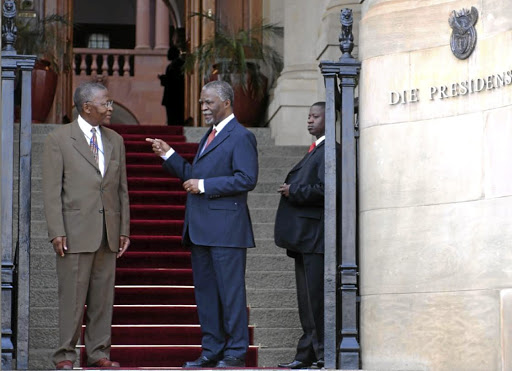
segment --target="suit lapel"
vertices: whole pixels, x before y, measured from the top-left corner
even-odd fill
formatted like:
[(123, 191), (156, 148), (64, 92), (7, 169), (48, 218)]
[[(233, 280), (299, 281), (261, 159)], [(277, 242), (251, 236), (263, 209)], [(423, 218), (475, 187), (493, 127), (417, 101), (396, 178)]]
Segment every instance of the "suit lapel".
[(72, 125), (71, 130), (71, 137), (74, 141), (73, 146), (84, 158), (88, 162), (97, 169), (100, 170), (95, 161), (94, 157), (90, 148), (87, 144), (86, 140), (84, 140), (84, 134), (80, 128), (77, 121), (75, 121), (70, 125)]
[[(218, 146), (225, 140), (230, 136), (230, 132), (233, 130), (234, 126), (235, 119), (232, 119), (214, 138), (206, 149), (196, 157), (196, 161), (200, 159), (213, 150)], [(199, 152), (203, 148), (205, 141), (212, 129), (210, 129), (201, 141)]]
[(101, 129), (103, 149), (104, 159), (104, 174), (106, 174), (107, 173), (108, 165), (110, 162), (111, 155), (113, 150), (113, 146), (110, 140), (109, 135), (106, 130), (102, 129)]
[(302, 168), (309, 160), (309, 159), (313, 157), (319, 149), (320, 148), (323, 146), (325, 141), (323, 141), (310, 152), (305, 155), (302, 160), (297, 163), (290, 171), (290, 173), (294, 172)]
[(213, 128), (211, 126), (210, 130), (208, 130), (201, 140), (199, 144), (198, 150), (196, 155), (193, 161), (193, 164), (195, 164), (201, 155), (201, 152), (207, 139)]

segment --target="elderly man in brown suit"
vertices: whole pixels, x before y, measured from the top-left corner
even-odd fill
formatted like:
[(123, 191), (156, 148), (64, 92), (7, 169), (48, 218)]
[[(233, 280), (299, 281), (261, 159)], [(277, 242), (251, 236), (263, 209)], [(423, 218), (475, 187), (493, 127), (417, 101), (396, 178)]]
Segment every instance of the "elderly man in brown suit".
[(56, 254), (58, 283), (60, 342), (52, 358), (57, 369), (72, 369), (76, 358), (75, 347), (80, 336), (84, 306), (87, 305), (85, 343), (88, 364), (93, 367), (104, 368), (120, 367), (119, 363), (110, 360), (112, 310), (113, 306), (116, 259), (122, 256), (129, 246), (129, 203), (126, 174), (124, 144), (121, 136), (100, 124), (109, 124), (113, 108), (108, 91), (102, 84), (86, 83), (77, 88), (73, 97), (79, 116), (77, 120), (50, 133), (45, 141), (43, 159), (43, 187), (45, 212), (49, 236)]

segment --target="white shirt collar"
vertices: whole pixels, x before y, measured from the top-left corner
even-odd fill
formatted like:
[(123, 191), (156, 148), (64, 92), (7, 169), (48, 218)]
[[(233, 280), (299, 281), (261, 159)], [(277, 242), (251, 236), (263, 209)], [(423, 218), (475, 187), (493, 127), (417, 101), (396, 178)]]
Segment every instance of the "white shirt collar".
[(319, 138), (315, 141), (317, 147), (322, 141), (326, 140), (325, 139), (325, 135), (323, 135), (323, 136)]
[(234, 114), (233, 113), (231, 114), (219, 123), (218, 124), (213, 126), (213, 127), (216, 131), (216, 135), (218, 135), (219, 132), (234, 118)]
[[(79, 115), (77, 119), (78, 124), (80, 128), (88, 139), (90, 139), (91, 135), (91, 129), (94, 127), (88, 123), (84, 118)], [(96, 126), (95, 128), (96, 128), (97, 135), (101, 136), (101, 133), (100, 126)]]

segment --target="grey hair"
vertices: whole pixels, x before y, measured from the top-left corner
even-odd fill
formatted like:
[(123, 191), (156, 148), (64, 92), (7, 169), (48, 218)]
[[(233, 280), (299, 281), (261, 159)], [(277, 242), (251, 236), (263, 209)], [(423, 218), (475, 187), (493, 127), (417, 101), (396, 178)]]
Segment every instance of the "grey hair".
[(99, 83), (93, 82), (85, 82), (80, 85), (75, 91), (73, 96), (73, 100), (76, 108), (79, 114), (81, 114), (83, 109), (83, 105), (84, 103), (92, 100), (96, 92), (100, 90), (108, 90), (105, 86)]
[(234, 103), (234, 93), (232, 88), (230, 84), (224, 81), (220, 80), (216, 80), (208, 83), (203, 86), (202, 90), (205, 90), (210, 89), (215, 90), (215, 91), (220, 99), (224, 102), (224, 101), (229, 100), (231, 104), (232, 107)]

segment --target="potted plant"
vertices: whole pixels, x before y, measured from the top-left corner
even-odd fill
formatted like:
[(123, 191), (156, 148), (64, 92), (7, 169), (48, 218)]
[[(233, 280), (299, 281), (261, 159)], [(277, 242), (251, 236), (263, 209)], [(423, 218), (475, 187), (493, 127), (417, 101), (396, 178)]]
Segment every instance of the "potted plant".
[(58, 75), (62, 67), (66, 67), (70, 64), (64, 58), (66, 48), (68, 47), (66, 40), (67, 28), (69, 24), (67, 17), (55, 14), (43, 18), (17, 19), (17, 39), (15, 45), (18, 54), (25, 55), (36, 55), (37, 59), (32, 74), (32, 122), (44, 122), (52, 106), (57, 84)]
[[(215, 22), (215, 34), (186, 56), (184, 68), (186, 72), (192, 73), (196, 66), (205, 81), (221, 79), (230, 83), (233, 87), (235, 93), (234, 106), (235, 115), (240, 122), (248, 126), (256, 126), (261, 123), (265, 111), (268, 90), (283, 68), (283, 60), (280, 54), (271, 46), (261, 41), (283, 36), (283, 29), (275, 24), (267, 24), (261, 23), (247, 30), (241, 29), (235, 32), (231, 31), (213, 15), (199, 13), (195, 13), (191, 16), (198, 16)], [(267, 66), (268, 76), (264, 75), (260, 70), (261, 65)]]

